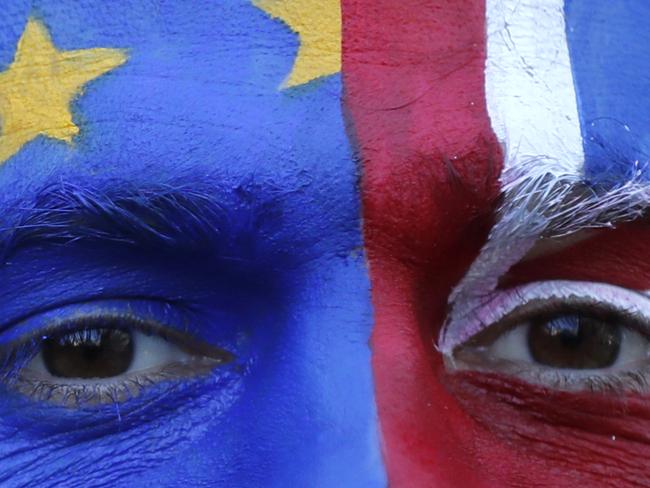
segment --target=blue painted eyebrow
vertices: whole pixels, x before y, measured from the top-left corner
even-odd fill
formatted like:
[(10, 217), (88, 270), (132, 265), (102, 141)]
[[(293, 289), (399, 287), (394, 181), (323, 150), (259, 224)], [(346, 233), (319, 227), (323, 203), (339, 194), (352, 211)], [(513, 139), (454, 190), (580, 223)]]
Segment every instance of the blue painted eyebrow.
[(233, 205), (233, 196), (228, 197), (229, 202), (221, 201), (214, 191), (192, 188), (186, 185), (161, 185), (144, 188), (117, 187), (111, 191), (69, 183), (57, 183), (46, 187), (37, 193), (29, 205), (5, 212), (4, 222), (0, 229), (0, 258), (4, 261), (21, 249), (35, 245), (50, 243), (63, 245), (81, 241), (123, 244), (148, 249), (191, 252), (205, 250), (207, 246), (229, 247), (244, 234), (273, 232), (279, 214), (273, 209), (280, 203), (261, 199), (258, 203), (251, 194), (245, 203), (241, 196), (235, 197), (237, 204)]

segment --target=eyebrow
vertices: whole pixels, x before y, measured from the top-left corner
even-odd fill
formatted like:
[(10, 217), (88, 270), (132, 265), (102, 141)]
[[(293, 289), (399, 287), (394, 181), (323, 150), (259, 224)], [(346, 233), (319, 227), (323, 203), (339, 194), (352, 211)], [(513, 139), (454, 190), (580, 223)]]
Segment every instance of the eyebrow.
[(650, 183), (643, 180), (644, 169), (637, 163), (627, 180), (590, 182), (581, 174), (569, 173), (539, 159), (531, 160), (509, 169), (501, 176), (502, 188), (502, 202), (497, 212), (497, 220), (490, 233), (486, 242), (465, 275), (448, 297), (449, 313), (445, 324), (442, 328), (438, 342), (443, 352), (450, 352), (445, 349), (445, 335), (451, 326), (462, 321), (497, 288), (501, 277), (515, 264), (521, 260), (541, 239), (555, 239), (573, 235), (582, 230), (614, 227), (619, 223), (636, 220), (644, 216), (650, 206)]
[[(518, 252), (511, 253), (503, 267), (509, 267), (523, 257), (532, 246), (541, 239), (555, 239), (570, 236), (584, 230), (615, 227), (618, 223), (636, 220), (644, 216), (650, 205), (650, 183), (643, 180), (643, 169), (637, 168), (628, 179), (617, 182), (607, 181), (591, 182), (583, 175), (559, 170), (551, 165), (544, 164), (543, 160), (531, 160), (502, 174), (502, 202), (497, 212), (497, 221), (475, 263), (481, 261), (488, 254), (493, 254), (492, 261), (504, 254), (504, 250), (516, 247)], [(488, 270), (483, 270), (480, 274), (485, 274)]]
[(261, 227), (261, 220), (270, 213), (268, 207), (274, 202), (257, 202), (250, 196), (245, 205), (237, 198), (237, 216), (216, 196), (214, 190), (192, 188), (184, 185), (155, 185), (144, 188), (135, 188), (123, 183), (114, 185), (114, 189), (107, 190), (85, 185), (60, 182), (44, 188), (36, 194), (30, 203), (10, 209), (5, 215), (3, 224), (0, 228), (0, 258), (3, 262), (19, 250), (32, 245), (48, 243), (65, 244), (82, 241), (93, 242), (109, 242), (144, 248), (177, 250), (181, 249), (194, 250), (205, 249), (208, 243), (213, 249), (216, 244), (226, 245), (243, 232), (251, 232)]

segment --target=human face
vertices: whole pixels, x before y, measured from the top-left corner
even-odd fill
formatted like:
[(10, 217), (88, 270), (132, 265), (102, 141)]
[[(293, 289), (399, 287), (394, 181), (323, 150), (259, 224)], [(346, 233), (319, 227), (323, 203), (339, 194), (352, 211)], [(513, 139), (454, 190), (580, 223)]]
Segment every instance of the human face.
[[(631, 223), (649, 204), (643, 177), (648, 119), (643, 24), (650, 11), (639, 2), (412, 0), (223, 0), (219, 2), (129, 2), (18, 0), (0, 11), (0, 183), (2, 190), (1, 295), (0, 481), (9, 486), (386, 486), (635, 486), (645, 481), (648, 405), (643, 380), (650, 306), (639, 292), (649, 289), (644, 245), (647, 224)], [(615, 367), (592, 361), (607, 353), (638, 361)], [(552, 326), (563, 334), (564, 343), (542, 334)], [(588, 333), (597, 346), (580, 355)]]

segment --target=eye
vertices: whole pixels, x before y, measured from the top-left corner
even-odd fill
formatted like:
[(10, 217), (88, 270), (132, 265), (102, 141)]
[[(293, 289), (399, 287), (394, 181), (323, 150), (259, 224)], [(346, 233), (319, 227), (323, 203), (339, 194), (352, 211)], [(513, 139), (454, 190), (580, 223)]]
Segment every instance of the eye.
[(507, 374), (535, 383), (559, 389), (576, 390), (610, 390), (645, 391), (650, 380), (650, 298), (644, 294), (604, 284), (572, 282), (543, 282), (500, 292), (467, 317), (466, 323), (448, 324), (456, 330), (449, 330), (447, 337), (464, 337), (446, 356), (446, 365), (453, 370), (476, 370)]
[[(41, 350), (26, 368), (30, 370), (48, 374), (53, 377), (64, 378), (108, 378), (118, 376), (125, 373), (131, 369), (133, 363), (135, 343), (141, 348), (143, 339), (147, 337), (140, 333), (124, 330), (105, 328), (85, 329), (63, 334), (55, 334), (51, 336), (46, 336), (42, 342)], [(153, 341), (160, 342), (160, 338)]]
[(2, 378), (7, 386), (33, 399), (72, 406), (124, 401), (141, 393), (144, 388), (159, 382), (177, 380), (206, 373), (232, 359), (231, 354), (224, 350), (208, 346), (151, 321), (128, 315), (100, 314), (61, 321), (28, 339), (2, 348)]
[(619, 368), (647, 359), (649, 342), (645, 337), (632, 328), (634, 324), (626, 324), (623, 317), (613, 317), (604, 318), (588, 315), (594, 311), (573, 310), (550, 316), (534, 316), (525, 322), (499, 334), (494, 340), (477, 338), (466, 349), (473, 349), (491, 360), (499, 359), (513, 362), (528, 363), (542, 367), (566, 370), (603, 370)]
[[(535, 363), (555, 368), (574, 369), (600, 369), (612, 367), (620, 359), (622, 342), (643, 339), (632, 330), (626, 330), (618, 323), (609, 323), (608, 321), (576, 312), (575, 314), (533, 318), (524, 326), (519, 327), (526, 336), (526, 343), (523, 349), (527, 349), (531, 359)], [(512, 333), (506, 337), (501, 338), (492, 345), (495, 350), (501, 349), (506, 355), (511, 348), (519, 349), (516, 338)], [(515, 344), (509, 344), (508, 338), (515, 338)], [(623, 350), (629, 349), (630, 344), (624, 343)]]

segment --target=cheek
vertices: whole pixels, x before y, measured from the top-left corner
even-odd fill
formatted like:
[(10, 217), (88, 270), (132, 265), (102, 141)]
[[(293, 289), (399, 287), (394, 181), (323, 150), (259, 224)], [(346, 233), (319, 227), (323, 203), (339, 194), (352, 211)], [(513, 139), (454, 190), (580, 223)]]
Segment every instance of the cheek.
[(447, 385), (472, 421), (476, 462), (492, 479), (499, 480), (499, 486), (529, 486), (542, 483), (546, 486), (568, 487), (579, 486), (645, 486), (647, 478), (645, 462), (639, 462), (650, 454), (650, 401), (646, 398), (560, 392), (554, 392), (503, 377), (474, 373), (454, 375), (446, 380)]

